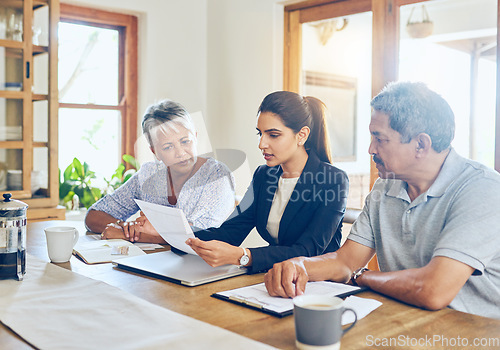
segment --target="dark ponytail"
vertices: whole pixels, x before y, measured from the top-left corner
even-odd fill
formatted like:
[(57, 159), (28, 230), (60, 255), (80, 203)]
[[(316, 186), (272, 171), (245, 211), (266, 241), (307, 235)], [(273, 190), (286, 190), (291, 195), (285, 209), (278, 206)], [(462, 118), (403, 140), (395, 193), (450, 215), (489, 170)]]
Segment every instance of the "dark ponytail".
[(331, 150), (326, 116), (326, 105), (320, 100), (311, 96), (306, 96), (304, 98), (309, 106), (313, 121), (311, 130), (311, 134), (305, 144), (306, 148), (314, 149), (320, 160), (332, 164)]
[(279, 116), (285, 126), (297, 133), (305, 126), (309, 127), (311, 131), (305, 146), (307, 151), (312, 150), (322, 162), (332, 163), (331, 156), (330, 145), (326, 120), (326, 107), (323, 102), (316, 98), (312, 97), (303, 97), (297, 93), (286, 91), (278, 91), (270, 94), (265, 97), (260, 106), (258, 112), (269, 112)]

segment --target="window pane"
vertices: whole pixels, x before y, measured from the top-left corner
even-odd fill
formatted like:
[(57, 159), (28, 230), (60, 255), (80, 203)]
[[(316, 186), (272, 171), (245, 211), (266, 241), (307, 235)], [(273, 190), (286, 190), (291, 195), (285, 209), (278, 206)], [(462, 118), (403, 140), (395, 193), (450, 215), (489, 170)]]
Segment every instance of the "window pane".
[(12, 191), (15, 190), (22, 190), (23, 182), (22, 168), (23, 152), (19, 149), (0, 149), (0, 190)]
[(48, 142), (48, 115), (49, 111), (48, 106), (48, 101), (33, 101), (33, 118), (35, 127), (33, 129), (33, 142)]
[[(496, 90), (497, 0), (442, 0), (425, 2), (425, 8), (422, 4), (402, 6), (400, 10), (400, 41), (399, 80), (422, 81), (445, 98), (450, 105), (455, 115), (455, 136), (452, 144), (458, 153), (492, 167), (494, 166)], [(414, 22), (422, 22), (426, 14), (434, 24), (425, 37), (416, 36), (408, 26), (409, 17)], [(480, 19), (480, 21), (469, 21), (464, 19)]]
[(35, 45), (48, 46), (49, 32), (49, 6), (42, 6), (33, 11), (33, 26), (32, 31), (33, 29), (32, 43)]
[(48, 147), (37, 147), (33, 149), (33, 170), (31, 176), (31, 192), (34, 197), (49, 197), (48, 188), (48, 166), (49, 162), (48, 155)]
[(0, 90), (15, 91), (21, 91), (23, 87), (22, 85), (23, 79), (23, 53), (21, 49), (16, 49), (10, 48), (0, 47)]
[(369, 146), (370, 139), (368, 128), (371, 115), (370, 104), (371, 95), (372, 27), (372, 12), (358, 14), (302, 24), (302, 65), (301, 94), (317, 97), (325, 103), (329, 111), (328, 127), (334, 164), (347, 172), (350, 180), (350, 187), (347, 207), (361, 208), (369, 191), (370, 163), (370, 157), (367, 151)]
[(36, 94), (48, 94), (49, 80), (49, 57), (48, 53), (44, 53), (33, 56), (33, 68), (32, 72), (33, 76), (33, 86), (32, 91)]
[(23, 39), (23, 15), (22, 2), (10, 2), (10, 5), (16, 7), (7, 7), (9, 4), (2, 5), (0, 8), (0, 39), (5, 39), (9, 40), (22, 41)]
[(0, 141), (17, 141), (22, 140), (22, 129), (23, 107), (23, 101), (20, 99), (10, 99), (0, 98)]
[(96, 185), (104, 185), (103, 177), (109, 179), (121, 160), (120, 148), (121, 144), (121, 115), (119, 111), (82, 109), (77, 109), (59, 108), (59, 167), (63, 172), (76, 156), (82, 163), (87, 162), (91, 170), (95, 172), (99, 182), (95, 182)]
[(100, 28), (87, 25), (83, 25), (60, 22), (59, 27), (59, 101), (63, 103), (70, 103), (114, 105), (118, 105), (119, 35), (117, 30)]

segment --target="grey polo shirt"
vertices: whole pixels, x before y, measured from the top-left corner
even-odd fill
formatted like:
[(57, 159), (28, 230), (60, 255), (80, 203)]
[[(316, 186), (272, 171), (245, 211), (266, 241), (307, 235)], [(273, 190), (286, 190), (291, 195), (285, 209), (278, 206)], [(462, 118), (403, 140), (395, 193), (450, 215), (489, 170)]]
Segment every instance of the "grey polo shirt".
[(407, 184), (399, 180), (378, 179), (368, 196), (361, 214), (353, 226), (348, 238), (356, 242), (375, 249), (381, 272), (424, 267), (434, 256), (446, 256), (475, 268), (474, 272), (449, 306), (457, 310), (489, 317), (500, 318), (500, 174), (479, 163), (461, 157), (452, 149), (447, 157), (439, 174), (432, 186), (412, 202), (407, 193)]

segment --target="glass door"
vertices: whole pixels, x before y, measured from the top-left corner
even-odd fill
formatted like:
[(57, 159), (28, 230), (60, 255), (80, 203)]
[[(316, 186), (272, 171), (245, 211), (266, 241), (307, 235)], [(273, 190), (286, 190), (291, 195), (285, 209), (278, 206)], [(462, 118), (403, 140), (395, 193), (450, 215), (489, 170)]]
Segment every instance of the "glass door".
[(325, 103), (329, 113), (328, 126), (334, 165), (346, 171), (351, 181), (347, 206), (351, 208), (362, 208), (365, 198), (369, 191), (370, 179), (370, 157), (367, 151), (370, 139), (367, 126), (370, 119), (370, 106), (372, 78), (372, 21), (371, 2), (358, 1), (356, 2), (341, 2), (328, 4), (314, 10), (307, 8), (300, 10), (298, 15), (291, 12), (289, 18), (290, 48), (293, 50), (297, 40), (301, 40), (294, 58), (289, 60), (290, 70), (296, 70), (296, 73), (285, 71), (285, 89), (296, 91), (301, 94), (317, 97)]
[(58, 0), (5, 0), (0, 3), (0, 192), (11, 192), (13, 197), (25, 200), (32, 207), (56, 207), (58, 203), (57, 134), (57, 128), (53, 123), (57, 123), (57, 109), (53, 108), (54, 100), (57, 104), (57, 82), (55, 78), (57, 71), (57, 46), (53, 43), (58, 39), (50, 35), (54, 21), (58, 19)]
[(451, 106), (455, 115), (456, 128), (453, 146), (459, 154), (478, 161), (492, 168), (495, 164), (495, 128), (497, 87), (496, 89), (497, 15), (497, 0), (438, 0), (400, 6), (399, 73), (399, 80), (422, 81), (445, 98)]
[(6, 191), (13, 192), (14, 196), (25, 198), (29, 195), (26, 189), (26, 181), (23, 176), (25, 157), (25, 146), (24, 141), (25, 137), (24, 118), (27, 104), (26, 95), (27, 82), (25, 64), (28, 54), (27, 49), (22, 39), (27, 35), (25, 31), (26, 5), (24, 1), (5, 1), (0, 8), (0, 191)]

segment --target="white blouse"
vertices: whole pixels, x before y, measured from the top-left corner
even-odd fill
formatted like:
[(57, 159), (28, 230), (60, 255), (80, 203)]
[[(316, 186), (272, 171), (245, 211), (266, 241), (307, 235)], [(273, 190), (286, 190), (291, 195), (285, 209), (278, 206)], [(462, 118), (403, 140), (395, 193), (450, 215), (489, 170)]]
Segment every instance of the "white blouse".
[[(270, 211), (269, 213), (267, 225), (266, 227), (271, 236), (275, 239), (276, 243), (278, 243), (278, 239), (279, 227), (280, 222), (285, 209), (292, 195), (294, 189), (298, 181), (299, 177), (293, 178), (286, 178), (280, 177), (278, 183), (278, 187), (275, 193)], [(292, 200), (296, 200), (299, 198), (292, 198)]]

